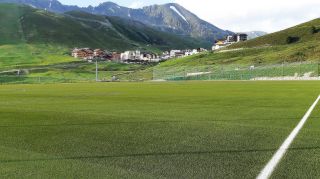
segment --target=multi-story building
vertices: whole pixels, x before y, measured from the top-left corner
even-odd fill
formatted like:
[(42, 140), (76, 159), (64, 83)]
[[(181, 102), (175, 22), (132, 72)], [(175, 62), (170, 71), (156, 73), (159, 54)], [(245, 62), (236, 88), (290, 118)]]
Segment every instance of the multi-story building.
[(94, 51), (92, 49), (88, 48), (80, 48), (82, 49), (75, 48), (74, 50), (73, 48), (72, 55), (74, 58), (87, 59), (85, 60), (92, 59), (94, 58)]

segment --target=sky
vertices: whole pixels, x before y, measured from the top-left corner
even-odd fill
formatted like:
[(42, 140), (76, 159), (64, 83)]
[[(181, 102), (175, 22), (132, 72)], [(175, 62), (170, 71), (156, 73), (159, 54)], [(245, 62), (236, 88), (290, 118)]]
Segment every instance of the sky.
[[(115, 0), (111, 1), (123, 6), (134, 8), (139, 8), (147, 5), (158, 4), (162, 4), (171, 2), (178, 3), (198, 16), (203, 19), (222, 29), (229, 30), (236, 32), (258, 31), (273, 32), (281, 30), (307, 21), (320, 17), (320, 0), (230, 0), (226, 1), (220, 0)], [(59, 0), (65, 4), (82, 6), (95, 5), (108, 0), (93, 0), (89, 1), (85, 0)]]

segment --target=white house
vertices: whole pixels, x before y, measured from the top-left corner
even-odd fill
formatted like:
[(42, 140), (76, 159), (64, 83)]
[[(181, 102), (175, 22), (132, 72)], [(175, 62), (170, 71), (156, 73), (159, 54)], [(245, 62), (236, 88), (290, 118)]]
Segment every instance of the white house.
[(137, 50), (138, 51), (125, 51), (123, 54), (122, 52), (120, 57), (122, 61), (129, 60), (142, 60), (140, 59), (141, 57), (141, 52)]

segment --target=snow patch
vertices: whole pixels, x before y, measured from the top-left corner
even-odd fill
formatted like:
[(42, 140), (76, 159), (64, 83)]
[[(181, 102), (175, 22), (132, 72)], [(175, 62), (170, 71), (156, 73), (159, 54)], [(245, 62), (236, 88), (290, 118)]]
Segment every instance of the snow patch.
[(177, 7), (171, 6), (169, 7), (178, 14), (183, 20), (189, 24), (189, 23), (185, 17), (175, 8)]
[(115, 10), (113, 8), (109, 8), (110, 11), (114, 13), (115, 13)]
[(37, 7), (31, 4), (26, 4), (33, 8), (37, 8)]
[(52, 5), (52, 0), (50, 0), (49, 5), (49, 9), (51, 9)]

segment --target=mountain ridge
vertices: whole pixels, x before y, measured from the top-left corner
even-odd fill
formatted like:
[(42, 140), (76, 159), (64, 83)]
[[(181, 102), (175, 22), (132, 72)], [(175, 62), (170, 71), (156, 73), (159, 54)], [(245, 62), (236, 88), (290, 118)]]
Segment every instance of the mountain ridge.
[(195, 48), (204, 45), (202, 42), (191, 38), (187, 38), (164, 32), (159, 31), (148, 26), (140, 22), (118, 17), (112, 17), (95, 15), (80, 11), (71, 11), (59, 14), (33, 8), (25, 5), (7, 4), (0, 4), (0, 12), (1, 16), (0, 23), (0, 37), (0, 45), (25, 43), (34, 44), (42, 43), (43, 44), (56, 44), (71, 47), (80, 47), (103, 48), (110, 50), (121, 50), (138, 49), (142, 48), (167, 50), (173, 48)]
[(214, 42), (215, 39), (219, 39), (224, 37), (229, 34), (233, 34), (231, 31), (223, 30), (201, 19), (197, 16), (183, 7), (178, 4), (174, 3), (170, 3), (161, 5), (156, 5), (146, 6), (142, 8), (136, 9), (120, 6), (113, 2), (109, 1), (102, 3), (97, 6), (80, 7), (76, 6), (64, 5), (57, 0), (0, 0), (0, 3), (10, 3), (25, 4), (34, 7), (54, 12), (63, 13), (70, 11), (83, 11), (94, 14), (101, 15), (112, 16), (116, 16), (133, 20), (142, 22), (159, 30), (166, 32), (173, 33), (179, 35), (186, 35), (190, 36), (194, 38), (205, 40), (208, 42)]

